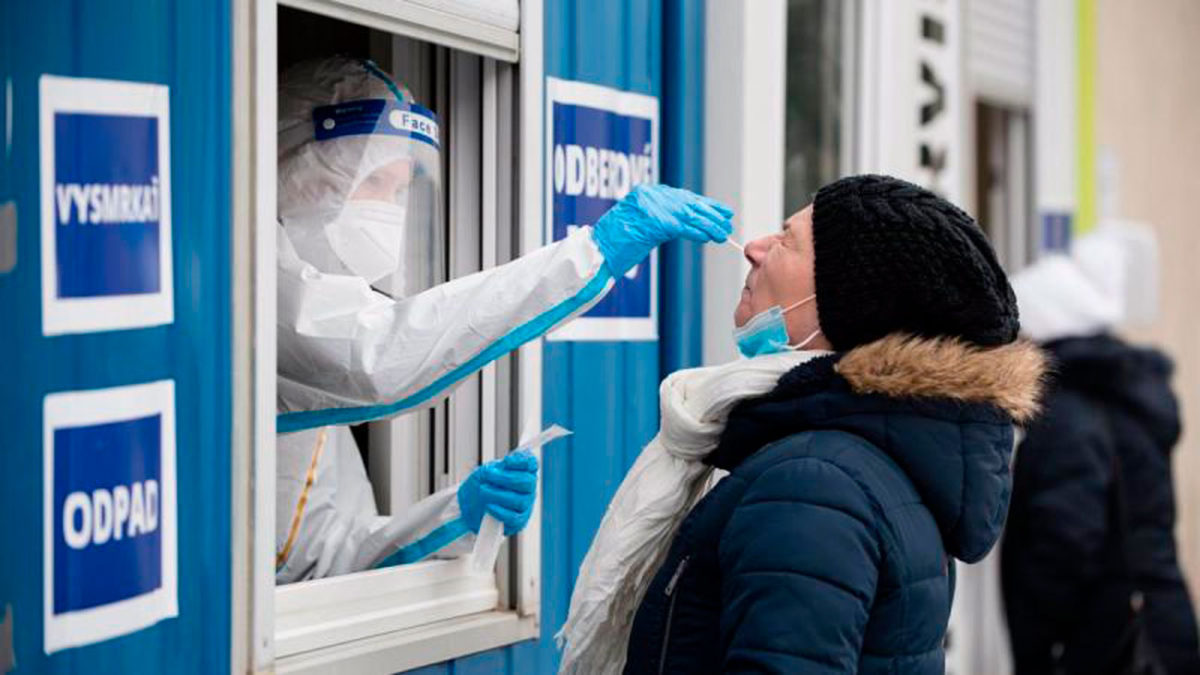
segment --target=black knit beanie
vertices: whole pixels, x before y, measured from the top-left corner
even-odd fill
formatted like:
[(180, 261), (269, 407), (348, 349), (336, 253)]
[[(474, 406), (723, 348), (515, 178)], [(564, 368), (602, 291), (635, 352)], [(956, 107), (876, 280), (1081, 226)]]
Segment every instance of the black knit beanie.
[(1016, 339), (1019, 322), (1015, 295), (986, 238), (972, 218), (951, 203), (924, 188), (888, 176), (868, 175), (844, 178), (822, 188), (815, 197), (812, 217), (816, 294), (821, 331), (839, 352), (898, 331), (928, 337), (953, 336), (984, 347), (1005, 344)]

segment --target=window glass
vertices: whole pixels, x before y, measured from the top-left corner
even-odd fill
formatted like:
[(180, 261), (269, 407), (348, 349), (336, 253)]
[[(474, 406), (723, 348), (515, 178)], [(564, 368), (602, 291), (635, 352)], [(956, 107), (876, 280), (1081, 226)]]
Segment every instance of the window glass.
[(1011, 272), (1018, 270), (1030, 260), (1036, 239), (1030, 235), (1031, 191), (1028, 186), (1031, 174), (1028, 134), (1028, 114), (1021, 108), (978, 101), (975, 106), (975, 216), (994, 247), (1000, 262)]
[(787, 20), (785, 194), (784, 214), (791, 214), (808, 203), (818, 188), (837, 178), (841, 170), (843, 124), (849, 123), (842, 119), (844, 81), (843, 54), (845, 3), (841, 0), (789, 0)]

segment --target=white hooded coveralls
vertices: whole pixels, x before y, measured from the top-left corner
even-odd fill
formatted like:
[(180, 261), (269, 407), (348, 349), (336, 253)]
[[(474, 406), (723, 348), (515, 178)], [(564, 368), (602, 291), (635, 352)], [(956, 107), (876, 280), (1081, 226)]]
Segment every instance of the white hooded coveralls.
[[(588, 227), (506, 264), (451, 281), (396, 300), (372, 288), (365, 278), (319, 268), (301, 257), (290, 233), (288, 215), (324, 198), (313, 194), (346, 177), (334, 171), (332, 177), (309, 175), (330, 169), (327, 156), (309, 162), (303, 153), (313, 154), (312, 109), (333, 102), (395, 94), (397, 86), (368, 64), (345, 58), (302, 66), (300, 75), (285, 79), (280, 95), (280, 211), (283, 224), (278, 228), (277, 305), (278, 381), (276, 532), (276, 579), (281, 583), (370, 569), (391, 556), (389, 562), (414, 562), (455, 541), (470, 541), (470, 533), (459, 517), (455, 487), (426, 498), (402, 514), (379, 516), (355, 441), (347, 425), (432, 407), (481, 367), (590, 308), (612, 287), (613, 279)], [(341, 200), (349, 188), (342, 185), (332, 192)]]

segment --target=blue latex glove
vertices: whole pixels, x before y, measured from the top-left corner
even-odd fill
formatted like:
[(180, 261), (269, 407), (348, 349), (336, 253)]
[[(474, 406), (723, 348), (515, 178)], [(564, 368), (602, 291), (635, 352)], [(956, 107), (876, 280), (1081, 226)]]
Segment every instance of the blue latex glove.
[(457, 496), (462, 518), (472, 532), (478, 533), (485, 513), (494, 517), (505, 525), (505, 536), (511, 536), (525, 527), (531, 515), (536, 493), (538, 463), (536, 457), (526, 449), (483, 465), (474, 470), (458, 489)]
[(646, 258), (656, 246), (680, 238), (701, 242), (724, 242), (732, 230), (730, 220), (734, 211), (717, 201), (685, 190), (662, 185), (640, 185), (633, 188), (624, 198), (603, 214), (595, 224), (593, 236), (613, 276), (620, 276)]

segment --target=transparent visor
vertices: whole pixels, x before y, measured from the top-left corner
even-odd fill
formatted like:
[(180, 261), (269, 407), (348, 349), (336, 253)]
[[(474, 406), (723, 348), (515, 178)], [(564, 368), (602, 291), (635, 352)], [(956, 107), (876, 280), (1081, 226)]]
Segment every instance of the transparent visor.
[(421, 106), (382, 99), (365, 99), (316, 108), (313, 113), (315, 172), (327, 174), (314, 180), (318, 185), (324, 177), (336, 185), (318, 213), (320, 222), (308, 222), (295, 245), (303, 258), (307, 248), (317, 260), (308, 260), (323, 271), (360, 276), (378, 290), (396, 298), (412, 295), (443, 281), (444, 235), (441, 192), (440, 131), (436, 115)]

